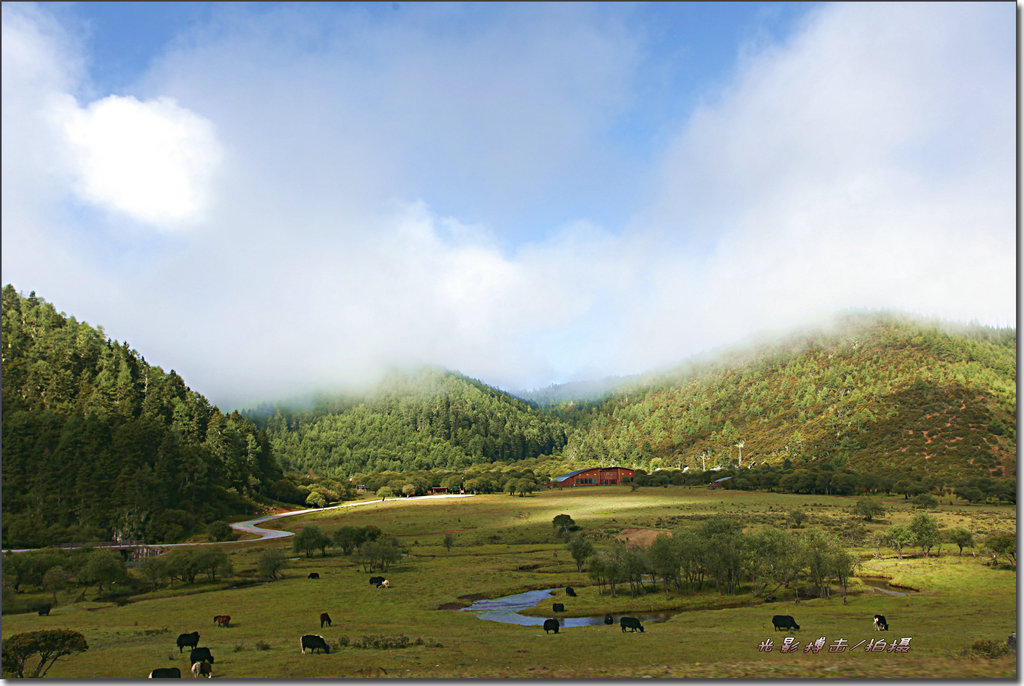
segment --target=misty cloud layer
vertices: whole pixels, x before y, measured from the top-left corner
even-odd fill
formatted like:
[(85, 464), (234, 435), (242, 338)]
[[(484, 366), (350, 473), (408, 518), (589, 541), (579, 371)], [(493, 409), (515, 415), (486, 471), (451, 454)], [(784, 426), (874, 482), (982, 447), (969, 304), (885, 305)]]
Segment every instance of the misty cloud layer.
[[(813, 9), (783, 40), (740, 44), (730, 79), (698, 94), (699, 106), (658, 123), (672, 134), (652, 157), (625, 151), (622, 124), (643, 108), (644, 75), (656, 58), (634, 16), (598, 6), (498, 6), (493, 16), (446, 4), (386, 18), (354, 11), (320, 18), (291, 5), (257, 13), (233, 6), (162, 53), (130, 93), (94, 93), (79, 37), (37, 6), (3, 6), (3, 279), (130, 343), (152, 363), (177, 370), (191, 386), (227, 407), (370, 378), (392, 363), (438, 364), (507, 388), (535, 387), (572, 379), (642, 372), (757, 332), (814, 320), (847, 308), (890, 308), (956, 320), (1015, 327), (1015, 41), (1013, 8), (990, 5), (827, 5)], [(473, 32), (456, 28), (462, 12), (473, 15)]]

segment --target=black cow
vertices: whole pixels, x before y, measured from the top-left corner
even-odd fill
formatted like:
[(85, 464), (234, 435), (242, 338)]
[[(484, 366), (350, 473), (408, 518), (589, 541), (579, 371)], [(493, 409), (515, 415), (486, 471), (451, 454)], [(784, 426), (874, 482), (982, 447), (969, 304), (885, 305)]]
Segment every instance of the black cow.
[(565, 588), (565, 592), (567, 596), (572, 597), (576, 597), (576, 593), (573, 587), (570, 586)]
[(544, 629), (546, 634), (553, 630), (556, 635), (559, 631), (559, 623), (557, 619), (546, 619), (543, 624)]
[(181, 678), (181, 674), (180, 669), (176, 667), (170, 668), (158, 668), (153, 670), (148, 676), (148, 678)]
[(381, 585), (385, 581), (385, 577), (381, 576), (375, 576), (369, 578), (370, 585), (377, 586)]
[(565, 610), (564, 605), (561, 603), (553, 603), (553, 604), (552, 608), (553, 612), (564, 612)]
[(330, 652), (329, 646), (323, 636), (317, 635), (303, 635), (300, 640), (301, 647), (301, 651), (304, 655), (306, 649), (308, 648), (312, 651), (318, 652), (322, 650), (323, 652), (328, 653)]
[(190, 665), (204, 660), (211, 663), (214, 663), (214, 659), (208, 647), (197, 647), (190, 651)]
[(610, 625), (614, 623), (613, 616), (609, 613), (610, 614), (606, 614), (604, 618), (604, 622), (606, 625)]
[(639, 629), (642, 634), (644, 629), (640, 622), (636, 617), (620, 617), (620, 625), (622, 632), (625, 632), (628, 627), (632, 633)]
[(307, 578), (310, 579), (319, 579), (320, 577), (318, 572), (312, 572), (310, 573), (309, 573)]
[(324, 612), (325, 613), (321, 613), (320, 618), (321, 628), (323, 628), (325, 624), (329, 627), (332, 626), (332, 621), (328, 613)]
[(183, 647), (197, 648), (200, 636), (198, 631), (190, 633), (186, 633), (180, 634), (177, 638), (176, 643), (179, 648), (179, 652), (181, 654)]
[(772, 617), (772, 622), (776, 631), (792, 628), (796, 630), (801, 629), (796, 623), (792, 616), (786, 615), (776, 615)]
[(35, 606), (35, 608), (39, 616), (48, 616), (52, 606), (49, 604), (42, 604)]
[(886, 619), (883, 615), (877, 615), (877, 613), (874, 617), (874, 627), (876, 631), (888, 631), (888, 627)]

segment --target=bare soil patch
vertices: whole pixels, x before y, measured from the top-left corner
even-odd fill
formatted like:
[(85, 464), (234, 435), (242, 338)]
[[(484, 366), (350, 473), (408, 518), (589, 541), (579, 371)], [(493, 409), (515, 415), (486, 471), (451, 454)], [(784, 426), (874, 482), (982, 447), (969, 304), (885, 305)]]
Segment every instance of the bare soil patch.
[(652, 529), (626, 528), (614, 538), (630, 545), (637, 545), (638, 547), (645, 548), (649, 547), (656, 537), (663, 534), (671, 535), (671, 532), (662, 530)]

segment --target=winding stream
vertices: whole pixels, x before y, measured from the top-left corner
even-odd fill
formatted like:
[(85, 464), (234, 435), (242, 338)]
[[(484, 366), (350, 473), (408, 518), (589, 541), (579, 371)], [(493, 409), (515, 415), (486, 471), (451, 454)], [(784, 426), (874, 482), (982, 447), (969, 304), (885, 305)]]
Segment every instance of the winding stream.
[[(474, 612), (479, 619), (514, 624), (525, 626), (542, 626), (547, 618), (522, 615), (518, 611), (536, 606), (541, 601), (551, 597), (556, 588), (528, 591), (522, 593), (491, 599), (479, 600), (459, 611)], [(553, 617), (558, 619), (561, 628), (599, 625), (604, 625), (604, 615), (578, 617)], [(681, 611), (662, 611), (664, 612), (631, 613), (627, 616), (635, 617), (642, 622), (663, 622)], [(613, 615), (613, 621), (616, 626), (621, 615)]]

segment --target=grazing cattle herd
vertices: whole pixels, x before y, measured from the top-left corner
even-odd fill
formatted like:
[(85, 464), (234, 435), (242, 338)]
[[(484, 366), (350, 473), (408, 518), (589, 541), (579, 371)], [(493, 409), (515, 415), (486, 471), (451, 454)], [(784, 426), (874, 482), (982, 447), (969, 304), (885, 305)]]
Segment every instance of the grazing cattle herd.
[[(180, 654), (185, 647), (191, 647), (189, 658), (192, 675), (196, 678), (205, 677), (212, 678), (214, 658), (209, 648), (198, 646), (200, 635), (198, 631), (178, 635), (176, 642)], [(312, 653), (330, 654), (330, 647), (326, 638), (321, 635), (306, 634), (300, 637), (300, 653), (305, 654), (307, 649)], [(645, 633), (644, 627), (638, 618), (629, 616), (621, 616), (619, 622), (621, 633)], [(775, 630), (801, 629), (791, 615), (775, 615), (770, 619)], [(181, 678), (181, 670), (176, 667), (152, 669), (148, 678)], [(558, 619), (550, 618), (543, 621), (544, 632), (558, 634), (561, 625)], [(888, 631), (889, 627), (884, 615), (877, 614), (872, 618), (875, 631)], [(369, 578), (370, 584), (378, 588), (389, 588), (388, 580), (380, 576)], [(230, 627), (230, 615), (216, 615), (213, 621), (220, 627)], [(332, 620), (328, 612), (322, 612), (319, 616), (321, 628), (332, 626)], [(1016, 650), (1016, 636), (1014, 632), (1006, 642), (1012, 649)], [(554, 612), (565, 612), (564, 603), (553, 603), (552, 608)], [(612, 614), (608, 613), (603, 618), (604, 625), (611, 625), (615, 622)], [(565, 594), (569, 597), (578, 597), (573, 587), (565, 587)], [(311, 573), (309, 578), (319, 578), (318, 573)]]

